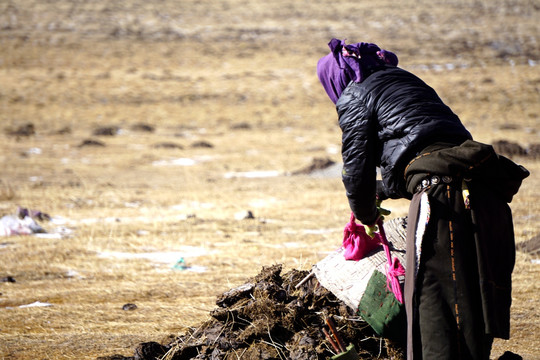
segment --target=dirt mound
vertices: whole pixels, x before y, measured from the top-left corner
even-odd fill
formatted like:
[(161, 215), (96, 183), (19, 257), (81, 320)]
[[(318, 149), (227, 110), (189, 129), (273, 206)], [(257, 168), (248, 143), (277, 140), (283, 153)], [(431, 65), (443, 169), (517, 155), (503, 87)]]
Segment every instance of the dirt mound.
[(497, 153), (511, 158), (519, 156), (523, 157), (527, 157), (531, 158), (536, 159), (540, 158), (540, 144), (530, 144), (527, 149), (518, 143), (505, 140), (498, 140), (493, 143), (493, 147)]
[[(165, 360), (204, 359), (283, 359), (304, 360), (327, 359), (335, 354), (324, 332), (327, 328), (325, 319), (332, 318), (340, 336), (345, 344), (353, 344), (362, 359), (404, 359), (404, 354), (401, 348), (377, 336), (370, 327), (349, 308), (328, 291), (319, 285), (315, 277), (301, 283), (308, 275), (307, 271), (292, 270), (282, 275), (282, 265), (268, 267), (264, 267), (259, 274), (242, 285), (224, 293), (216, 300), (217, 308), (210, 312), (211, 319), (179, 336), (171, 344), (163, 345), (153, 342), (140, 344), (132, 358), (122, 359), (149, 360), (161, 357)], [(119, 359), (118, 355), (99, 359)]]

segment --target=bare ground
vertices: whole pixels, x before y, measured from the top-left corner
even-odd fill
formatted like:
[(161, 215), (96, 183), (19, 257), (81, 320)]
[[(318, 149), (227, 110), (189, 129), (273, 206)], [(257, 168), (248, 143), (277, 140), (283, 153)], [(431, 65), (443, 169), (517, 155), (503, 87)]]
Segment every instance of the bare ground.
[[(401, 66), (423, 77), (458, 114), (477, 140), (495, 144), (499, 150), (532, 171), (512, 205), (519, 254), (514, 274), (511, 340), (494, 343), (493, 359), (509, 349), (531, 360), (539, 354), (538, 237), (540, 230), (540, 184), (538, 156), (539, 88), (538, 8), (532, 1), (368, 2), (187, 2), (86, 2), (22, 0), (0, 2), (0, 164), (0, 213), (13, 215), (18, 205), (50, 214), (53, 220), (40, 222), (52, 237), (21, 236), (0, 238), (0, 312), (0, 359), (88, 359), (115, 354), (132, 356), (139, 343), (154, 341), (163, 345), (193, 327), (208, 321), (218, 296), (257, 275), (264, 266), (283, 264), (285, 273), (305, 270), (338, 246), (349, 213), (340, 180), (334, 172), (312, 174), (321, 163), (339, 163), (340, 134), (334, 110), (314, 75), (316, 60), (327, 52), (326, 42), (333, 36), (353, 41), (372, 41), (399, 54)], [(405, 215), (406, 201), (388, 201), (393, 216)], [(47, 307), (24, 307), (38, 301)], [(173, 267), (183, 257), (186, 267)]]

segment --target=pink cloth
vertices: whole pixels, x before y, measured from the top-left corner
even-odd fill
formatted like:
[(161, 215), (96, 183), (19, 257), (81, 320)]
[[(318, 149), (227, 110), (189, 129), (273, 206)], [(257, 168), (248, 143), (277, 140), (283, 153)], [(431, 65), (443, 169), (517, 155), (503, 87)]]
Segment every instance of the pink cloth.
[(379, 233), (375, 233), (373, 238), (367, 234), (363, 225), (356, 224), (355, 214), (351, 213), (351, 217), (349, 223), (345, 226), (343, 244), (345, 259), (357, 261), (362, 259), (375, 249), (382, 245), (387, 257), (388, 261), (386, 268), (387, 286), (388, 290), (392, 291), (398, 301), (403, 304), (403, 297), (401, 285), (398, 278), (405, 275), (405, 270), (397, 257), (392, 258), (389, 246), (383, 226), (383, 222), (380, 218), (377, 223), (379, 229)]
[(353, 260), (357, 261), (362, 259), (375, 249), (381, 245), (381, 240), (380, 235), (376, 233), (372, 239), (366, 232), (364, 226), (356, 223), (354, 214), (352, 214), (349, 222), (345, 227), (344, 231), (343, 248), (345, 249), (344, 256), (346, 260)]
[(405, 276), (405, 270), (399, 261), (398, 257), (391, 258), (390, 248), (387, 240), (383, 225), (383, 220), (379, 218), (377, 223), (381, 237), (381, 242), (386, 253), (387, 258), (388, 262), (386, 269), (387, 284), (387, 288), (393, 292), (397, 300), (401, 303), (403, 303), (403, 297), (402, 290), (398, 276)]

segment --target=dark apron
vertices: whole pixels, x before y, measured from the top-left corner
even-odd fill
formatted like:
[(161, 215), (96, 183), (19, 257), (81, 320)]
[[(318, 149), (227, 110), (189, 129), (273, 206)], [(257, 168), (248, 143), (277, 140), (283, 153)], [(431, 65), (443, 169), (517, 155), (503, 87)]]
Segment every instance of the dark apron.
[[(511, 275), (515, 260), (515, 248), (511, 213), (507, 204), (518, 190), (522, 180), (529, 174), (526, 170), (507, 159), (496, 154), (491, 146), (471, 141), (467, 141), (459, 146), (434, 146), (427, 149), (410, 163), (405, 171), (408, 191), (414, 193), (409, 212), (407, 243), (407, 272), (405, 286), (405, 300), (408, 322), (408, 360), (421, 353), (423, 358), (472, 359), (488, 359), (493, 337), (509, 338), (511, 290)], [(418, 223), (419, 200), (424, 191), (429, 197), (431, 215), (422, 243), (422, 250), (417, 277), (412, 270), (416, 261), (415, 236)], [(463, 179), (468, 184), (470, 192), (470, 208), (465, 203), (462, 191)], [(439, 178), (445, 176), (451, 181), (432, 184), (429, 180), (434, 174)]]

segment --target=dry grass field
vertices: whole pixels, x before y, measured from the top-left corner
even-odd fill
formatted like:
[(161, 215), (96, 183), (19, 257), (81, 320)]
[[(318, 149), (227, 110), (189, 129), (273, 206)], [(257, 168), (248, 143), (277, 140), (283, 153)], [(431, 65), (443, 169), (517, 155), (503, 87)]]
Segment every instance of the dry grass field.
[[(494, 360), (508, 349), (528, 359), (540, 359), (540, 314), (538, 244), (540, 233), (540, 163), (532, 150), (540, 141), (540, 5), (530, 0), (377, 1), (324, 1), (202, 0), (164, 1), (0, 0), (0, 216), (15, 213), (18, 206), (45, 211), (53, 220), (40, 222), (49, 236), (7, 236), (0, 239), (0, 359), (88, 359), (115, 354), (130, 356), (140, 341), (163, 341), (206, 319), (218, 295), (257, 274), (264, 265), (283, 264), (285, 269), (307, 269), (339, 245), (349, 211), (339, 175), (294, 174), (320, 158), (340, 162), (340, 135), (334, 108), (316, 79), (315, 62), (328, 51), (327, 42), (333, 37), (372, 42), (397, 53), (402, 67), (417, 74), (434, 87), (460, 117), (477, 140), (491, 143), (502, 139), (518, 144), (530, 152), (512, 157), (532, 172), (512, 204), (517, 244), (527, 244), (529, 251), (518, 251), (515, 273), (511, 340), (495, 342), (492, 354)], [(408, 205), (406, 201), (387, 201), (393, 216), (405, 216)], [(127, 303), (136, 304), (137, 310), (122, 310)], [(182, 257), (187, 268), (173, 268)], [(250, 210), (252, 218), (241, 216)], [(24, 306), (38, 303), (49, 306)]]

